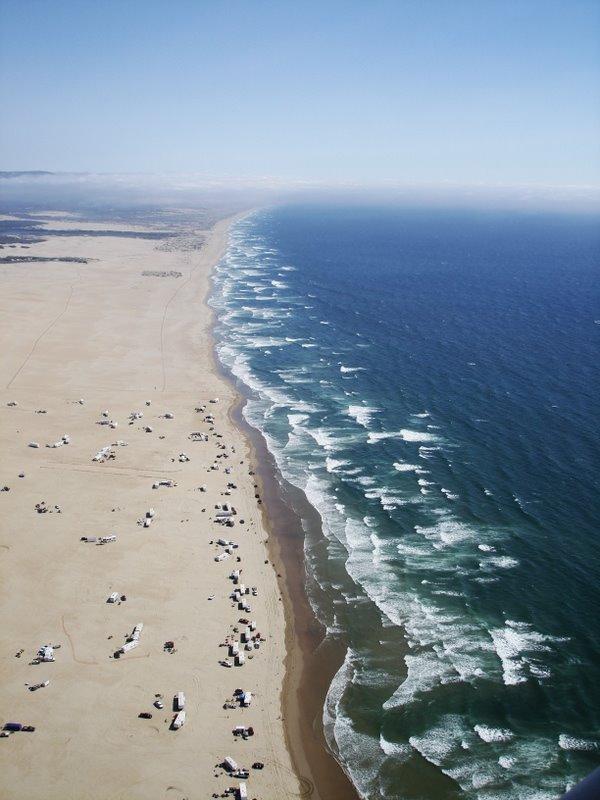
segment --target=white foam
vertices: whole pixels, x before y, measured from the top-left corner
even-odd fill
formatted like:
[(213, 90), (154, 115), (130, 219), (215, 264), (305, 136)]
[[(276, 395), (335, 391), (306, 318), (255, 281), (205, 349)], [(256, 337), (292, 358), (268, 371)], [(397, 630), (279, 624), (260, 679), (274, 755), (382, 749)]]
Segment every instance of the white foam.
[[(498, 746), (510, 749), (495, 760), (488, 742), (475, 735), (467, 720), (455, 714), (448, 714), (439, 718), (431, 728), (409, 739), (411, 746), (459, 784), (465, 796), (476, 800), (555, 800), (564, 789), (564, 781), (560, 779), (554, 788), (529, 788), (529, 776), (542, 774), (549, 763), (556, 760), (555, 752), (549, 739), (523, 740), (512, 739), (508, 742), (498, 742)], [(513, 770), (509, 776), (505, 773), (509, 769)], [(520, 766), (519, 772), (512, 768)]]
[(411, 750), (410, 746), (406, 744), (389, 742), (381, 733), (380, 735), (379, 743), (381, 750), (386, 754), (384, 755), (392, 757), (395, 759), (405, 760), (410, 756)]
[(418, 471), (419, 469), (418, 465), (415, 465), (403, 462), (394, 462), (393, 466), (397, 471), (401, 472)]
[(489, 558), (479, 563), (481, 568), (494, 567), (500, 569), (510, 569), (519, 565), (519, 561), (516, 559), (509, 556), (497, 556)]
[(304, 370), (300, 368), (295, 369), (279, 370), (275, 373), (286, 383), (292, 385), (312, 384), (313, 380)]
[(419, 559), (426, 558), (429, 554), (428, 548), (420, 548), (413, 545), (407, 544), (403, 542), (399, 542), (396, 546), (398, 553), (403, 556), (414, 556)]
[(426, 526), (415, 526), (415, 531), (431, 541), (436, 549), (454, 545), (462, 541), (475, 538), (476, 534), (476, 530), (468, 525), (450, 516), (444, 515), (436, 525)]
[(526, 513), (527, 513), (527, 511), (525, 507), (524, 501), (520, 498), (517, 495), (513, 494), (513, 498), (515, 502), (519, 507), (520, 509)]
[(368, 437), (368, 442), (372, 444), (385, 439), (401, 439), (407, 442), (432, 441), (435, 441), (437, 437), (432, 434), (425, 432), (414, 431), (409, 429), (401, 429), (400, 431), (378, 432), (369, 432)]
[(382, 704), (385, 710), (411, 703), (421, 694), (426, 693), (437, 686), (455, 681), (456, 673), (451, 664), (440, 659), (435, 652), (426, 651), (418, 655), (406, 654), (405, 659), (407, 671), (406, 678), (389, 699)]
[(329, 473), (334, 473), (339, 470), (340, 467), (351, 464), (351, 462), (344, 460), (337, 460), (327, 456), (326, 459), (326, 468)]
[(599, 749), (599, 743), (596, 741), (573, 737), (567, 734), (560, 734), (558, 742), (561, 749), (568, 751), (593, 751)]
[(323, 712), (323, 725), (326, 738), (332, 751), (340, 754), (344, 768), (348, 772), (362, 797), (366, 797), (361, 787), (373, 785), (377, 778), (386, 754), (380, 741), (356, 729), (351, 719), (344, 711), (343, 703), (345, 688), (352, 681), (355, 670), (353, 664), (354, 654), (349, 648), (342, 666), (334, 678), (328, 691)]
[(530, 624), (522, 622), (507, 620), (504, 627), (493, 629), (489, 632), (493, 642), (496, 653), (501, 662), (503, 673), (503, 678), (505, 685), (516, 685), (527, 681), (530, 677), (534, 677), (531, 668), (532, 662), (540, 658), (539, 654), (551, 652), (550, 644), (568, 641), (568, 639), (544, 635), (534, 630)]
[(288, 346), (290, 343), (283, 338), (269, 337), (251, 336), (246, 338), (245, 345), (246, 347), (254, 349), (260, 349), (274, 347), (279, 347)]
[[(462, 615), (450, 612), (447, 608), (439, 607), (430, 601), (425, 602), (415, 594), (405, 596), (397, 595), (392, 598), (379, 597), (376, 602), (393, 621), (405, 627), (411, 649), (419, 648), (419, 652), (412, 652), (406, 656), (407, 677), (386, 704), (387, 708), (417, 700), (420, 693), (429, 691), (438, 684), (475, 681), (485, 676), (486, 663), (481, 659), (487, 657), (490, 646), (485, 637), (485, 630), (464, 619)], [(406, 546), (399, 542), (397, 549), (402, 554)], [(426, 552), (417, 557), (417, 563), (422, 562)]]
[(516, 759), (512, 757), (508, 756), (500, 756), (498, 759), (498, 763), (502, 768), (507, 770), (511, 768), (516, 763)]
[(321, 411), (318, 407), (308, 402), (304, 401), (292, 401), (289, 408), (293, 411), (313, 413), (317, 413)]
[(514, 738), (514, 733), (507, 729), (494, 728), (481, 724), (477, 724), (473, 727), (475, 731), (482, 740), (488, 743), (497, 742), (507, 742)]
[(464, 727), (459, 715), (446, 715), (440, 719), (439, 724), (430, 729), (426, 733), (419, 736), (410, 736), (409, 741), (411, 746), (419, 752), (422, 756), (435, 765), (440, 766), (460, 744), (464, 734)]
[(400, 432), (368, 432), (368, 443), (373, 444), (385, 439), (400, 438)]
[(380, 409), (375, 408), (363, 405), (350, 405), (346, 411), (347, 415), (356, 420), (356, 422), (366, 428), (367, 428), (371, 421), (372, 415), (380, 412)]
[(288, 414), (288, 421), (291, 427), (297, 427), (301, 425), (309, 419), (309, 415), (302, 413), (297, 413), (295, 414)]
[(382, 488), (374, 488), (364, 493), (367, 499), (378, 499), (384, 510), (392, 510), (397, 507), (404, 504), (404, 498), (391, 494), (389, 489), (384, 487)]
[(440, 490), (449, 500), (455, 501), (459, 499), (459, 496), (456, 494), (447, 489), (442, 487)]
[(538, 665), (532, 663), (529, 665), (529, 669), (532, 676), (541, 680), (546, 679), (551, 677), (551, 672), (550, 668)]
[(336, 442), (333, 431), (322, 428), (318, 428), (316, 429), (306, 429), (306, 431), (315, 441), (319, 445), (326, 451), (336, 450)]
[[(353, 373), (361, 371), (366, 371), (364, 367), (350, 367), (342, 365), (340, 367), (340, 372), (344, 374), (351, 373)], [(324, 324), (326, 323), (321, 323)]]
[(400, 432), (401, 437), (404, 441), (411, 442), (427, 442), (436, 441), (437, 437), (433, 434), (422, 431), (416, 431), (409, 429), (402, 429)]

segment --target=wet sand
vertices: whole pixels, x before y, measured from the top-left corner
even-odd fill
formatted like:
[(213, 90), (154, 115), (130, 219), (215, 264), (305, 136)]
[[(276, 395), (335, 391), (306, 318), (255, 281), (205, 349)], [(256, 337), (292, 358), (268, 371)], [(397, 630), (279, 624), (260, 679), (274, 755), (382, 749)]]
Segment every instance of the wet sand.
[(344, 660), (347, 645), (340, 639), (327, 639), (324, 628), (315, 616), (307, 596), (304, 551), (304, 524), (320, 530), (320, 517), (301, 491), (284, 481), (260, 433), (249, 425), (243, 417), (244, 396), (232, 409), (232, 417), (251, 442), (265, 514), (265, 524), (276, 533), (269, 540), (269, 548), (278, 576), (287, 619), (287, 649), (283, 701), (286, 733), (297, 773), (311, 779), (313, 796), (322, 800), (357, 800), (358, 795), (355, 788), (329, 751), (323, 729), (323, 706), (331, 682)]

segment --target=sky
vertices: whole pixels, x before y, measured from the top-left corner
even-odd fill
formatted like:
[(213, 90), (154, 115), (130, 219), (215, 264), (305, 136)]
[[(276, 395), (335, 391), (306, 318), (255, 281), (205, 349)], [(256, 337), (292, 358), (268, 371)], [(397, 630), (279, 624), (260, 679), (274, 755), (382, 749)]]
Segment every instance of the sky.
[(0, 0), (0, 169), (99, 172), (197, 173), (224, 178), (273, 178), (279, 181), (356, 185), (427, 184), (594, 186), (600, 185), (600, 3), (596, 0), (353, 0), (337, 1), (185, 0)]

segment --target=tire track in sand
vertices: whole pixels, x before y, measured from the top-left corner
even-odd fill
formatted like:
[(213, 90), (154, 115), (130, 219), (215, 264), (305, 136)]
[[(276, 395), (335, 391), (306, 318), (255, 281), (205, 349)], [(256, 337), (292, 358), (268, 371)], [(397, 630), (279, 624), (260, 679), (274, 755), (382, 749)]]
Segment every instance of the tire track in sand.
[[(39, 335), (34, 342), (28, 354), (23, 362), (12, 377), (8, 384), (6, 385), (6, 389), (9, 389), (26, 365), (34, 353), (39, 343), (43, 338), (54, 326), (68, 310), (74, 291), (75, 283), (74, 281), (70, 286), (69, 294), (63, 309), (47, 326)], [(80, 271), (78, 271), (77, 281), (81, 279)]]

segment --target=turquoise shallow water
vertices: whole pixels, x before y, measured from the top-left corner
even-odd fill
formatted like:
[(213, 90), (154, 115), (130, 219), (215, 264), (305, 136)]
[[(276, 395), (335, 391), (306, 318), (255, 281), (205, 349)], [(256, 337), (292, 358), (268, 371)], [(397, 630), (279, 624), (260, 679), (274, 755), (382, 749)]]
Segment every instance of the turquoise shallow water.
[(346, 659), (330, 689), (324, 713), (327, 736), (359, 791), (368, 798), (554, 798), (600, 763), (600, 559), (598, 548), (600, 461), (598, 430), (600, 300), (598, 219), (572, 217), (411, 211), (386, 208), (284, 207), (255, 213), (234, 227), (228, 252), (217, 269), (212, 302), (218, 314), (217, 353), (248, 395), (245, 418), (262, 432), (283, 476), (304, 491), (323, 519), (323, 535), (307, 534), (305, 548), (309, 593), (329, 634), (349, 643)]

